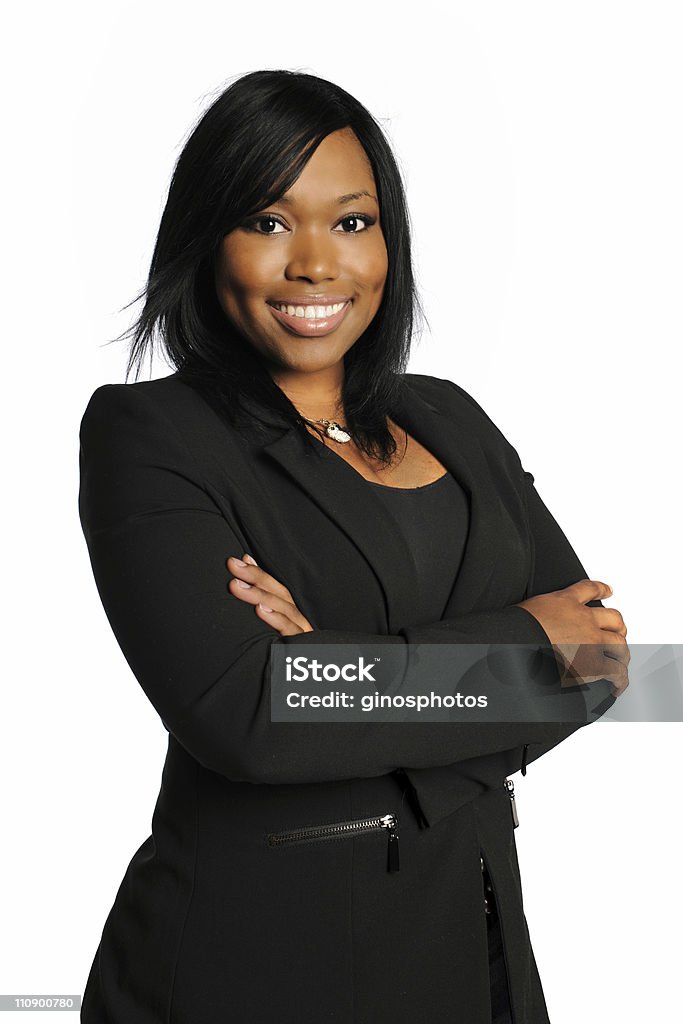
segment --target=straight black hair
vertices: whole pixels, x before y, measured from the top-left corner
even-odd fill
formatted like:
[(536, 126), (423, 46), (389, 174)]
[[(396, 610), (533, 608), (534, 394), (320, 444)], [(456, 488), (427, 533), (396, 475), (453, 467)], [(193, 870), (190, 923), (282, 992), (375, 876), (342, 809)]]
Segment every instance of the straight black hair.
[(361, 103), (338, 85), (309, 74), (285, 70), (262, 70), (243, 75), (228, 86), (203, 114), (190, 133), (175, 166), (159, 228), (146, 285), (133, 302), (144, 298), (143, 310), (134, 325), (113, 341), (132, 335), (126, 378), (137, 364), (136, 380), (147, 350), (153, 360), (155, 336), (159, 335), (165, 354), (179, 376), (202, 393), (219, 413), (249, 436), (264, 437), (273, 427), (296, 428), (318, 452), (322, 446), (311, 437), (298, 410), (272, 379), (258, 353), (231, 324), (217, 299), (214, 278), (214, 262), (224, 236), (256, 212), (277, 201), (295, 182), (318, 145), (330, 132), (350, 127), (362, 145), (373, 170), (380, 209), (380, 221), (388, 252), (388, 272), (381, 304), (371, 324), (346, 354), (342, 400), (347, 423), (361, 451), (388, 464), (397, 448), (387, 425), (407, 366), (416, 318), (424, 319), (412, 268), (409, 215), (399, 168), (381, 126)]

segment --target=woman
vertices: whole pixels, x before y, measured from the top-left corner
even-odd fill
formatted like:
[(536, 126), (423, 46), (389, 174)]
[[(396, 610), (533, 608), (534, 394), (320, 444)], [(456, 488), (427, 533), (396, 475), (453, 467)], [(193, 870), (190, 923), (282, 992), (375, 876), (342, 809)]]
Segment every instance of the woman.
[[(121, 648), (170, 735), (151, 835), (133, 856), (105, 925), (83, 997), (84, 1024), (213, 1024), (218, 1021), (363, 1024), (454, 1021), (539, 1024), (549, 1020), (523, 911), (508, 777), (571, 734), (580, 723), (330, 722), (272, 721), (269, 658), (280, 644), (391, 642), (398, 655), (412, 644), (524, 643), (576, 677), (550, 644), (617, 645), (620, 656), (608, 705), (626, 684), (626, 631), (620, 612), (602, 607), (610, 588), (591, 579), (538, 495), (516, 452), (475, 401), (451, 381), (405, 372), (417, 302), (412, 276), (407, 213), (398, 169), (381, 130), (365, 108), (336, 85), (302, 73), (264, 70), (236, 80), (200, 119), (177, 162), (160, 228), (128, 370), (159, 330), (175, 372), (163, 379), (99, 387), (82, 419), (80, 513), (100, 597)], [(522, 698), (525, 668), (510, 675)]]

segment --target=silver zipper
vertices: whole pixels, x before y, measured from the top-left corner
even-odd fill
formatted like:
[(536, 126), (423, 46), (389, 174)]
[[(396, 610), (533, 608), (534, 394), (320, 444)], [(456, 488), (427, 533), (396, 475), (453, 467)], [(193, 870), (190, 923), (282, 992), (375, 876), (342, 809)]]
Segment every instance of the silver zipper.
[(518, 827), (519, 821), (514, 792), (514, 781), (510, 779), (505, 779), (504, 784), (508, 792), (510, 802), (513, 824), (514, 828)]
[(356, 835), (385, 828), (388, 834), (388, 871), (399, 871), (398, 821), (395, 814), (389, 813), (381, 816), (303, 827), (299, 829), (267, 834), (268, 846), (275, 847), (290, 843), (303, 843)]

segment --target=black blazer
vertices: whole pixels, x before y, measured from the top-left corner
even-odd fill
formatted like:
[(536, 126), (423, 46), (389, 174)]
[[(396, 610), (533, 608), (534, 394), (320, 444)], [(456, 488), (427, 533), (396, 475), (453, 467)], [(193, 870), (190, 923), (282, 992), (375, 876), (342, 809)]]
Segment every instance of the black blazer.
[[(380, 497), (349, 464), (323, 446), (312, 453), (294, 429), (282, 430), (266, 445), (253, 444), (222, 420), (210, 403), (175, 373), (161, 380), (98, 387), (89, 401), (81, 423), (79, 512), (101, 601), (122, 651), (170, 735), (151, 834), (135, 853), (110, 911), (86, 986), (81, 1019), (87, 1024), (212, 1024), (218, 1021), (365, 1024), (461, 1021), (490, 1024), (488, 965), (481, 864), (488, 866), (499, 909), (515, 1023), (540, 1024), (548, 1019), (525, 918), (506, 778), (570, 735), (578, 724), (508, 723), (286, 723), (270, 721), (269, 652), (273, 643), (527, 643), (549, 653), (549, 639), (535, 618), (515, 602), (586, 579), (587, 573), (507, 440), (473, 399), (451, 381), (405, 373), (401, 403), (392, 417), (454, 473), (470, 499), (470, 526), (463, 560), (442, 621), (417, 628), (407, 625), (416, 580), (404, 538), (389, 523)], [(314, 630), (284, 639), (228, 592), (227, 556), (247, 553), (287, 587)], [(399, 836), (399, 867), (390, 857)]]

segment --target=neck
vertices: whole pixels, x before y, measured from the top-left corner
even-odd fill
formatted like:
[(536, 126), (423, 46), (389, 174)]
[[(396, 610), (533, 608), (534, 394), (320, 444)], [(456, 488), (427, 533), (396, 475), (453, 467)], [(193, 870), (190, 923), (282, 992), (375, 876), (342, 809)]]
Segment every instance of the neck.
[(276, 371), (271, 374), (275, 382), (286, 395), (303, 417), (314, 420), (325, 419), (344, 422), (344, 412), (341, 395), (343, 378), (338, 365), (309, 373), (300, 373)]

